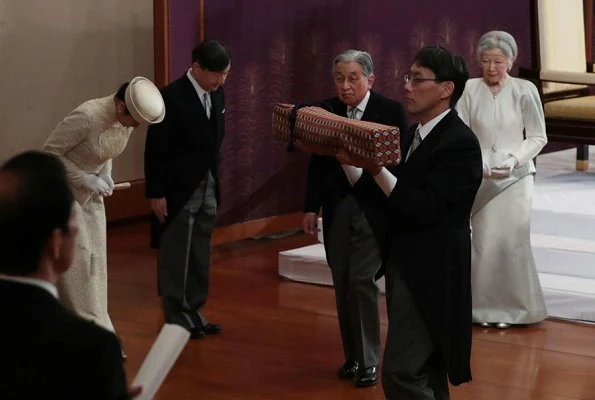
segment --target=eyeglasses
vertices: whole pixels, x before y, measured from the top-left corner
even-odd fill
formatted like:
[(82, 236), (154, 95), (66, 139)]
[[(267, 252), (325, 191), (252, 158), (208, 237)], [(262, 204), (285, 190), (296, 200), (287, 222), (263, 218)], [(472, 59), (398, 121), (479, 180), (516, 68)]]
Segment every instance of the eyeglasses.
[(408, 74), (404, 74), (403, 78), (405, 83), (410, 83), (413, 85), (426, 81), (432, 81), (439, 82), (440, 80), (436, 78), (422, 78), (418, 76), (411, 76)]

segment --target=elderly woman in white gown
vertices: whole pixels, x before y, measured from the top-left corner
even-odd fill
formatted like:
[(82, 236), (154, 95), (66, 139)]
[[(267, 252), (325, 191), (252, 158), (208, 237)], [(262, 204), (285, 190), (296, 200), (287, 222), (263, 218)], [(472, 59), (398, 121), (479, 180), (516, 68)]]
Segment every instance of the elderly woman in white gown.
[(457, 107), (460, 116), (476, 134), (481, 144), (484, 168), (484, 178), (476, 197), (472, 212), (472, 279), (473, 321), (484, 326), (508, 327), (513, 324), (532, 324), (543, 320), (548, 317), (530, 243), (530, 217), (534, 180), (535, 166), (532, 160), (547, 143), (543, 110), (537, 89), (530, 81), (512, 77), (508, 74), (517, 55), (517, 46), (514, 39), (510, 34), (500, 31), (491, 31), (480, 37), (477, 53), (483, 76), (468, 81)]
[(58, 156), (63, 162), (66, 168), (71, 186), (75, 195), (79, 230), (76, 240), (76, 250), (72, 268), (63, 275), (58, 285), (59, 297), (66, 306), (80, 316), (92, 321), (111, 331), (115, 331), (108, 314), (107, 297), (106, 221), (103, 197), (111, 195), (115, 185), (111, 176), (112, 159), (122, 153), (134, 128), (138, 126), (161, 122), (165, 113), (165, 107), (160, 92), (150, 80), (142, 77), (136, 77), (129, 83), (124, 83), (116, 93), (106, 97), (89, 100), (76, 108), (58, 124), (44, 145), (44, 151)]

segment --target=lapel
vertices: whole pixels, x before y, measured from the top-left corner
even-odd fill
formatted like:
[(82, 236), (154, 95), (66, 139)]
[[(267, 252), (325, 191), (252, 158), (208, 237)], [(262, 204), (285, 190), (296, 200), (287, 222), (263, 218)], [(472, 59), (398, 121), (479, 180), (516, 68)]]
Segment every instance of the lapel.
[(347, 105), (342, 102), (336, 97), (329, 102), (333, 113), (340, 116), (348, 118), (347, 117)]
[[(184, 104), (187, 106), (187, 110), (194, 120), (201, 123), (205, 120), (207, 120), (205, 110), (199, 97), (194, 87), (188, 77), (185, 74), (181, 79), (181, 96), (184, 100)], [(196, 111), (200, 110), (200, 112)]]
[[(378, 107), (377, 97), (374, 92), (370, 91), (370, 97), (367, 104), (361, 119), (363, 121), (378, 122), (380, 118)], [(347, 105), (338, 99), (337, 96), (330, 101), (330, 105), (334, 114), (348, 118), (347, 111)]]
[(416, 129), (419, 124), (417, 123), (412, 126), (400, 137), (401, 149), (401, 154), (403, 162), (405, 161), (405, 158), (409, 151), (410, 146), (411, 146), (413, 141), (414, 135)]
[[(430, 132), (423, 140), (405, 163), (405, 165), (416, 165), (424, 162), (429, 156), (432, 151), (440, 141), (442, 132), (448, 128), (453, 118), (457, 116), (456, 110), (452, 109), (448, 114), (447, 113), (444, 117)], [(404, 155), (406, 155), (412, 143), (414, 134), (417, 124), (408, 130), (408, 134), (404, 143)]]
[(376, 93), (370, 90), (370, 97), (367, 104), (361, 119), (363, 121), (376, 122), (380, 122), (380, 111), (378, 105), (378, 99)]
[[(194, 87), (188, 77), (185, 74), (182, 78), (180, 92), (181, 90), (181, 98), (184, 99), (184, 103), (187, 107), (187, 114), (191, 120), (193, 125), (195, 125), (200, 132), (200, 127), (208, 126), (212, 122), (207, 118), (205, 109)], [(215, 101), (211, 95), (212, 111), (213, 115), (216, 115), (216, 111)], [(212, 135), (205, 135), (209, 141), (213, 140)]]
[(225, 112), (224, 95), (223, 88), (219, 87), (216, 91), (211, 93), (212, 113), (210, 118), (215, 118), (215, 128), (214, 126), (215, 134), (217, 139), (217, 143), (221, 143), (223, 131), (225, 116)]

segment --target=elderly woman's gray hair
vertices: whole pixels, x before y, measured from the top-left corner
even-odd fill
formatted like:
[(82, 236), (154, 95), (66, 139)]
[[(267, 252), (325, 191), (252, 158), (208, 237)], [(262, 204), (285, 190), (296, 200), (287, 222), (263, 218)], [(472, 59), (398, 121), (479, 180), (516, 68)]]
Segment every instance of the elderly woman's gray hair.
[(350, 49), (341, 53), (334, 58), (333, 63), (333, 69), (336, 64), (340, 63), (344, 63), (357, 62), (362, 68), (363, 72), (366, 77), (370, 77), (373, 73), (373, 62), (371, 57), (369, 53), (362, 51)]
[(495, 49), (499, 49), (503, 52), (505, 56), (509, 58), (513, 61), (516, 59), (518, 52), (516, 41), (512, 35), (504, 31), (498, 31), (497, 30), (488, 32), (481, 36), (477, 48), (477, 56), (479, 61), (484, 51)]

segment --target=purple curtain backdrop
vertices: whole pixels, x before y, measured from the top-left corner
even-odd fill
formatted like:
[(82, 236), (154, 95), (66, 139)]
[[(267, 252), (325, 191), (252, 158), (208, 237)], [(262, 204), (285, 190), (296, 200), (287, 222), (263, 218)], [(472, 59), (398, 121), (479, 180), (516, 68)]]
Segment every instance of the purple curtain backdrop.
[[(271, 107), (278, 102), (316, 101), (333, 95), (331, 61), (336, 54), (351, 47), (369, 51), (375, 60), (376, 81), (374, 90), (398, 100), (402, 98), (402, 74), (407, 70), (415, 51), (425, 45), (440, 44), (464, 55), (469, 63), (472, 76), (479, 76), (474, 50), (480, 35), (488, 30), (499, 29), (508, 31), (516, 38), (519, 48), (519, 57), (515, 66), (530, 66), (531, 57), (529, 0), (500, 0), (497, 6), (488, 6), (478, 0), (418, 0), (414, 2), (393, 0), (303, 0), (290, 2), (274, 0), (205, 0), (205, 37), (219, 39), (231, 50), (233, 57), (232, 71), (226, 84), (226, 137), (222, 148), (221, 184), (222, 196), (219, 226), (302, 210), (308, 156), (298, 153), (287, 154), (284, 144), (271, 137)], [(189, 67), (191, 49), (198, 42), (199, 0), (177, 0), (170, 3), (170, 53), (172, 79), (177, 78)]]

